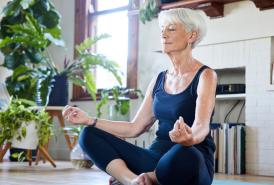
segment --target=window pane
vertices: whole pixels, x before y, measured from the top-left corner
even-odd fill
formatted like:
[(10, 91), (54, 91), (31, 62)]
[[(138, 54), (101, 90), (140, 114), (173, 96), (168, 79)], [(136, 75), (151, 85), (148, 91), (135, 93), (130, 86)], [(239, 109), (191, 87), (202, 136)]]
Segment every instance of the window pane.
[[(122, 87), (126, 87), (127, 62), (128, 44), (128, 20), (127, 11), (118, 12), (104, 15), (102, 15), (97, 17), (97, 34), (106, 33), (112, 36), (106, 39), (100, 40), (97, 44), (97, 52), (106, 56), (110, 59), (113, 60), (120, 65), (120, 67), (124, 75), (122, 81)], [(119, 84), (116, 80), (113, 75), (112, 75), (107, 71), (99, 67), (98, 66), (96, 76), (96, 80), (97, 88), (110, 88)]]
[(125, 6), (127, 6), (129, 4), (129, 0), (98, 0), (97, 2), (98, 10), (96, 11), (99, 11), (111, 9), (120, 7)]

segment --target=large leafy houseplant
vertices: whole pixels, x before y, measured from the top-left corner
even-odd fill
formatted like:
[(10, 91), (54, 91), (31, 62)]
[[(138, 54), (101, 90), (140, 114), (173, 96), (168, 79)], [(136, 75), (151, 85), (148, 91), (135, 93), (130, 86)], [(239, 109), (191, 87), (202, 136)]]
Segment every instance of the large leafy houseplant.
[(53, 62), (49, 56), (47, 50), (52, 43), (58, 46), (64, 46), (64, 43), (61, 38), (60, 15), (50, 0), (11, 0), (4, 8), (1, 14), (2, 18), (0, 24), (0, 49), (4, 56), (4, 63), (1, 65), (13, 71), (12, 75), (6, 79), (7, 88), (10, 94), (16, 97), (34, 100), (37, 98), (37, 89), (42, 99), (42, 104), (46, 104), (48, 95), (50, 90), (50, 85), (52, 81), (53, 77), (56, 73), (56, 69)]
[(83, 42), (76, 46), (77, 58), (72, 62), (67, 64), (64, 70), (60, 72), (60, 75), (66, 75), (69, 80), (76, 85), (85, 88), (94, 100), (96, 100), (96, 96), (97, 90), (95, 81), (94, 76), (91, 70), (99, 66), (110, 72), (115, 77), (119, 84), (121, 84), (121, 72), (118, 64), (101, 54), (93, 53), (90, 50), (91, 47), (96, 44), (99, 40), (104, 39), (110, 36), (106, 34), (102, 34), (93, 38), (86, 38)]
[(45, 111), (44, 109), (40, 110), (37, 108), (35, 103), (27, 100), (21, 99), (11, 99), (9, 106), (5, 109), (0, 111), (0, 146), (5, 142), (10, 142), (15, 136), (18, 141), (22, 139), (26, 136), (27, 132), (26, 127), (21, 128), (23, 122), (27, 123), (34, 121), (37, 130), (39, 145), (44, 145), (48, 143), (49, 139), (53, 132), (53, 125), (49, 115)]

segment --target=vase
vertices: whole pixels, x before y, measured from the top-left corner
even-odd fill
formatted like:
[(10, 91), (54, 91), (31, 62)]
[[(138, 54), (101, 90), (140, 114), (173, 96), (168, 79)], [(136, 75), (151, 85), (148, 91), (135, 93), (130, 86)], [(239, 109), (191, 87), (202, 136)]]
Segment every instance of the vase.
[(70, 154), (70, 159), (72, 163), (72, 164), (76, 169), (87, 168), (91, 168), (93, 165), (93, 163), (89, 157), (82, 149), (79, 144), (78, 142), (73, 148)]
[(49, 99), (48, 106), (63, 106), (67, 105), (68, 101), (68, 81), (66, 76), (64, 75), (56, 75), (54, 78), (53, 87), (50, 94)]
[(114, 104), (110, 104), (108, 108), (108, 118), (109, 120), (118, 121), (129, 121), (129, 112), (127, 112), (127, 113), (123, 115), (120, 113), (116, 111), (115, 106)]
[[(29, 122), (23, 122), (21, 127), (19, 129), (17, 133), (17, 134), (14, 135), (11, 142), (13, 148), (28, 149), (35, 150), (37, 147), (39, 143), (38, 133), (37, 132), (36, 123), (33, 121)], [(26, 135), (24, 138), (21, 134), (21, 130), (22, 132), (23, 127), (26, 127)], [(17, 140), (18, 136), (21, 136), (21, 140)]]

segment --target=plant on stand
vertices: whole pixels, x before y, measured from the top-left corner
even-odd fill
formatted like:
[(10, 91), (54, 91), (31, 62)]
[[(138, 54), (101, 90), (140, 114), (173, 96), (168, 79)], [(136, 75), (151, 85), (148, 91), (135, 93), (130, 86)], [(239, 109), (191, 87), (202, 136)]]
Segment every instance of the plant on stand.
[[(48, 101), (48, 97), (51, 89), (51, 84), (56, 73), (56, 68), (48, 53), (48, 47), (52, 44), (59, 46), (64, 46), (64, 43), (61, 38), (60, 15), (50, 0), (14, 0), (8, 2), (1, 13), (0, 30), (0, 49), (4, 57), (4, 62), (2, 66), (7, 68), (12, 71), (12, 75), (6, 79), (6, 86), (10, 95), (16, 98), (21, 98), (35, 101), (40, 105), (46, 105)], [(11, 153), (13, 153), (15, 149), (11, 149)], [(15, 159), (11, 156), (11, 160)]]
[(16, 148), (31, 150), (35, 150), (38, 146), (38, 148), (44, 150), (43, 146), (48, 143), (49, 139), (53, 133), (52, 131), (53, 125), (49, 115), (45, 111), (44, 109), (38, 109), (35, 102), (23, 99), (17, 99), (11, 98), (9, 106), (0, 111), (0, 146), (6, 144), (6, 149), (0, 152), (0, 161), (1, 161), (6, 151), (10, 145)]

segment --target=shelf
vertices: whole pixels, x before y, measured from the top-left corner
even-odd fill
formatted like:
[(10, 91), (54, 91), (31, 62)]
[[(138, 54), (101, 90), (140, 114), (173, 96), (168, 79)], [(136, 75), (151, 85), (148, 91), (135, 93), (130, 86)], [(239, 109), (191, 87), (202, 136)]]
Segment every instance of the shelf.
[(268, 91), (274, 91), (274, 84), (269, 84), (267, 88)]
[(244, 93), (240, 93), (242, 94), (228, 94), (216, 95), (216, 100), (245, 100), (246, 94)]
[[(172, 3), (161, 4), (161, 9), (164, 10), (174, 8), (178, 8), (182, 7), (195, 9), (202, 10), (210, 17), (213, 18), (222, 17), (224, 16), (223, 12), (225, 3), (226, 4), (235, 2), (244, 1), (242, 0), (221, 0), (223, 1), (217, 0), (183, 0)], [(269, 9), (274, 8), (274, 0), (252, 0), (250, 1), (254, 2), (257, 7), (261, 10)]]

